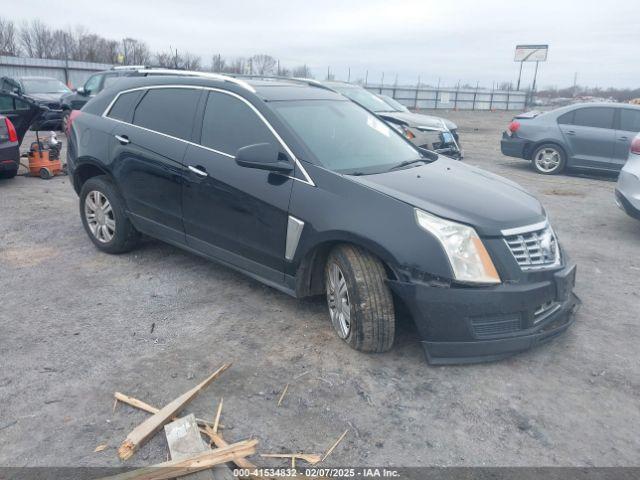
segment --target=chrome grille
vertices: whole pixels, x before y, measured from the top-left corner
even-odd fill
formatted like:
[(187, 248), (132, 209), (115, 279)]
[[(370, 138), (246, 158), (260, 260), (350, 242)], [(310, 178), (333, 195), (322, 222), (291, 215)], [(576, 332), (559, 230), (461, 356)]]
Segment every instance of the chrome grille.
[(522, 269), (527, 269), (546, 268), (555, 266), (560, 263), (560, 253), (557, 240), (553, 231), (549, 226), (545, 226), (544, 228), (505, 236), (505, 240), (512, 254)]

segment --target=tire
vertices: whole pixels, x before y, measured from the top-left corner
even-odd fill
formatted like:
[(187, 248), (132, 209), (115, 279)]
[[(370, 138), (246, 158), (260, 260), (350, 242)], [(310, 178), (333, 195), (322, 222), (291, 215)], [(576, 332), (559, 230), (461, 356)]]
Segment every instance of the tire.
[[(124, 200), (115, 186), (105, 175), (90, 178), (84, 183), (81, 189), (79, 206), (82, 223), (89, 237), (96, 247), (102, 251), (113, 254), (125, 253), (135, 248), (140, 239), (140, 235), (126, 215)], [(98, 204), (102, 208), (97, 208)], [(94, 212), (93, 217), (90, 212)], [(108, 204), (104, 202), (105, 198)]]
[(66, 136), (70, 115), (70, 110), (64, 110), (62, 117), (61, 126), (61, 130)]
[(0, 179), (11, 179), (15, 177), (17, 174), (18, 170), (17, 168), (14, 170), (7, 170), (0, 172)]
[(566, 155), (563, 149), (557, 145), (551, 143), (547, 143), (537, 147), (533, 154), (531, 159), (534, 170), (540, 174), (549, 175), (559, 174), (565, 169), (566, 163)]
[(48, 168), (42, 167), (41, 169), (40, 167), (39, 174), (40, 178), (43, 179), (48, 180), (52, 178), (53, 176), (51, 172)]
[[(395, 314), (392, 294), (386, 282), (387, 275), (380, 260), (368, 252), (356, 246), (345, 244), (333, 249), (329, 255), (325, 268), (325, 281), (330, 318), (337, 335), (353, 348), (363, 352), (384, 352), (392, 347), (395, 334)], [(340, 298), (342, 279), (346, 288), (346, 305)], [(348, 319), (339, 315), (343, 312), (348, 312)]]

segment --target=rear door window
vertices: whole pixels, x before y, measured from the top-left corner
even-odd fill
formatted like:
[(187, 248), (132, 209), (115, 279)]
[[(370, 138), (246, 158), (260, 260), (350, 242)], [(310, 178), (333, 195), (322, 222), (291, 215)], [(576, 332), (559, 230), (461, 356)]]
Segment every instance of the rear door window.
[(588, 107), (575, 110), (574, 114), (573, 125), (609, 129), (613, 129), (613, 124), (615, 109), (607, 107)]
[(190, 140), (193, 126), (194, 117), (201, 91), (196, 89), (182, 88), (160, 88), (148, 90), (136, 108), (133, 118), (134, 124), (151, 130), (185, 140)]
[(114, 103), (107, 116), (114, 119), (130, 123), (133, 109), (144, 92), (145, 91), (140, 90), (138, 91), (128, 92), (120, 95)]
[(561, 124), (571, 124), (573, 123), (574, 115), (574, 111), (570, 111), (558, 117), (558, 123)]
[(620, 109), (620, 129), (624, 131), (635, 132), (640, 132), (640, 110), (631, 109), (625, 108)]
[(207, 101), (204, 114), (201, 138), (201, 144), (212, 149), (234, 156), (239, 148), (260, 143), (275, 143), (275, 139), (266, 125), (250, 107), (242, 101), (230, 95), (217, 92), (210, 92)]

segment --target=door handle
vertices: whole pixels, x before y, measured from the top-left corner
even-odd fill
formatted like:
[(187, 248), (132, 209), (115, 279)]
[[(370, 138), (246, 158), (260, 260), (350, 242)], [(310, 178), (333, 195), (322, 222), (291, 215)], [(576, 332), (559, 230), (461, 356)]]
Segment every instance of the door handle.
[(115, 137), (122, 145), (126, 145), (130, 143), (130, 142), (129, 138), (125, 135), (115, 135)]
[(623, 141), (628, 141), (628, 137), (624, 136), (618, 138), (620, 139), (618, 140)]
[(573, 130), (569, 130), (565, 133), (568, 135), (576, 135), (576, 132)]
[(206, 177), (208, 175), (205, 168), (199, 165), (197, 166), (193, 166), (189, 165), (189, 170), (202, 177)]

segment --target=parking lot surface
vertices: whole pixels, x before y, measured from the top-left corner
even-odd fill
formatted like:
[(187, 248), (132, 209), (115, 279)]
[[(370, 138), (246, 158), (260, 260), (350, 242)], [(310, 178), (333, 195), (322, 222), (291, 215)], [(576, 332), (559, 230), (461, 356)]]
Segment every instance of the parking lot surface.
[[(412, 326), (403, 320), (394, 348), (386, 354), (370, 355), (353, 351), (333, 334), (323, 298), (298, 301), (233, 271), (152, 239), (130, 254), (111, 256), (97, 251), (82, 229), (76, 195), (65, 176), (46, 181), (22, 176), (0, 183), (0, 466), (118, 466), (117, 447), (146, 414), (121, 404), (113, 411), (113, 392), (119, 391), (158, 406), (168, 403), (227, 361), (234, 365), (192, 402), (185, 411), (210, 419), (224, 396), (223, 433), (228, 442), (256, 436), (261, 452), (299, 451), (320, 454), (347, 428), (348, 434), (324, 465), (592, 466), (638, 465), (640, 412), (640, 223), (624, 215), (614, 204), (614, 178), (573, 174), (550, 177), (535, 174), (526, 162), (499, 154), (500, 133), (512, 116), (504, 112), (438, 112), (458, 123), (466, 161), (520, 183), (542, 201), (565, 250), (578, 265), (576, 292), (584, 302), (572, 329), (550, 344), (500, 362), (470, 366), (428, 367)], [(168, 451), (164, 435), (158, 434), (127, 463), (141, 465), (164, 461)], [(287, 383), (289, 390), (278, 408), (278, 397)], [(258, 458), (256, 464), (287, 465)], [(94, 447), (107, 443), (108, 449), (94, 454)]]

